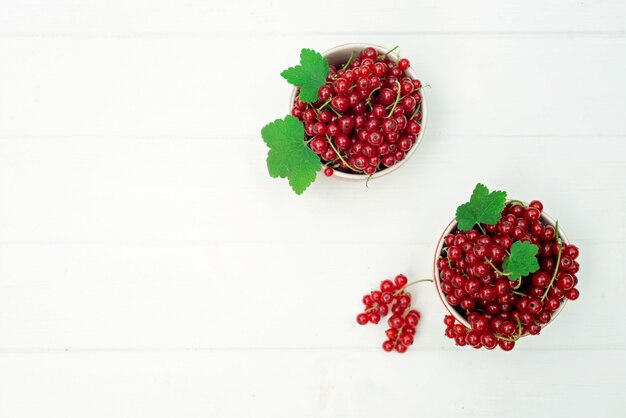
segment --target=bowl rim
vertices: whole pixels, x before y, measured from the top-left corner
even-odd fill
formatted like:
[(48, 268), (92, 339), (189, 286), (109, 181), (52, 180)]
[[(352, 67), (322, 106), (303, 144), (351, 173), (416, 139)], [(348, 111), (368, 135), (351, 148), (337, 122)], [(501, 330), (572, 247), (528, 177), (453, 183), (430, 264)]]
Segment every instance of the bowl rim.
[[(440, 279), (439, 270), (437, 267), (437, 260), (442, 251), (444, 243), (444, 238), (456, 228), (458, 224), (455, 217), (443, 231), (439, 239), (434, 253), (433, 270), (433, 282), (440, 300), (446, 309), (455, 319), (466, 327), (471, 328), (469, 322), (453, 307), (447, 301), (440, 286)], [(558, 309), (553, 312), (550, 321), (541, 325), (542, 329), (552, 323), (563, 309), (569, 299), (563, 298)], [(543, 210), (539, 219), (543, 221), (546, 225), (556, 226), (556, 220)], [(562, 228), (559, 224), (559, 235), (564, 244), (569, 246), (570, 242)], [(527, 208), (529, 203), (519, 200), (515, 200), (515, 202), (522, 202)], [(531, 334), (526, 331), (520, 338)], [(512, 202), (507, 200), (507, 204)]]
[[(422, 99), (421, 102), (421, 110), (422, 114), (421, 129), (417, 136), (414, 144), (406, 155), (404, 159), (390, 167), (386, 168), (371, 175), (363, 174), (353, 174), (335, 170), (332, 177), (334, 177), (345, 180), (358, 181), (367, 181), (382, 177), (395, 171), (399, 168), (411, 158), (422, 141), (427, 126), (428, 106), (425, 91), (422, 87), (421, 92)], [(380, 52), (384, 53), (390, 50), (379, 45), (367, 43), (344, 43), (331, 48), (323, 52), (322, 56), (328, 58), (330, 55), (348, 50), (363, 49), (371, 47)], [(299, 88), (294, 87), (290, 97), (289, 114), (291, 114)], [(414, 80), (419, 79), (414, 69), (410, 65), (406, 72), (408, 77)], [(394, 62), (398, 62), (398, 56), (393, 54), (388, 55)]]

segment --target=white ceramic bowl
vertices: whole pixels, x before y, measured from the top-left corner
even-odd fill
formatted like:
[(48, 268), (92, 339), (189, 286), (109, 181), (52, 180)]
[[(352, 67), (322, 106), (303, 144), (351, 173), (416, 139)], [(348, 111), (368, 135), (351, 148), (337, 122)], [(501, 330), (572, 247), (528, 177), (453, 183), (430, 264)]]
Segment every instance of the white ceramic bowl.
[[(426, 98), (422, 87), (421, 92), (422, 99), (420, 111), (422, 112), (421, 129), (416, 138), (416, 142), (408, 152), (403, 160), (390, 167), (377, 172), (370, 176), (366, 174), (355, 174), (347, 173), (336, 170), (332, 177), (348, 180), (364, 181), (369, 178), (374, 179), (390, 173), (396, 170), (409, 160), (414, 153), (421, 142), (426, 129), (427, 115), (427, 107)], [(357, 52), (363, 49), (370, 47), (383, 54), (390, 50), (374, 44), (358, 43), (351, 43), (337, 46), (326, 51), (322, 55), (328, 59), (330, 65), (343, 65), (349, 58), (352, 52)], [(298, 93), (298, 88), (294, 88), (290, 100), (289, 114), (290, 114)], [(409, 67), (405, 72), (410, 79), (419, 79), (413, 68)], [(397, 62), (399, 57), (392, 52), (389, 57), (392, 61)]]
[[(454, 316), (456, 320), (468, 328), (472, 328), (469, 323), (447, 300), (446, 297), (441, 288), (439, 270), (437, 267), (437, 260), (441, 255), (444, 245), (444, 238), (449, 234), (453, 232), (457, 229), (457, 223), (454, 218), (448, 225), (443, 232), (436, 247), (434, 258), (434, 283), (438, 294), (441, 301), (449, 313)], [(547, 323), (542, 325), (543, 328), (552, 323), (564, 307), (568, 299), (564, 297), (559, 307), (556, 311), (552, 312), (551, 320)], [(556, 221), (550, 216), (544, 212), (542, 212), (540, 219), (544, 224), (556, 227)], [(559, 226), (559, 236), (564, 244), (567, 245), (570, 243), (561, 226)], [(522, 336), (529, 335), (527, 333)]]

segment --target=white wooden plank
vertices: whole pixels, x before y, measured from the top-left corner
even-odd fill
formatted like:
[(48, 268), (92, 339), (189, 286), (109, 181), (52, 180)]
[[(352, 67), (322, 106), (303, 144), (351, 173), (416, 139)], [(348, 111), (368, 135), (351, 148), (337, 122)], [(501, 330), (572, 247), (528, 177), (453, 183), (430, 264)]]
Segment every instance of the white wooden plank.
[(43, 0), (28, 0), (17, 2), (5, 1), (1, 3), (0, 24), (1, 32), (7, 34), (137, 34), (156, 36), (172, 33), (272, 33), (291, 34), (299, 32), (425, 32), (490, 31), (519, 32), (538, 31), (597, 32), (624, 31), (626, 8), (622, 2), (602, 0), (591, 2), (568, 0), (550, 3), (538, 0), (529, 0), (522, 3), (483, 0), (470, 3), (447, 0), (395, 1), (392, 6), (373, 0), (337, 2), (322, 0), (309, 4), (272, 0), (261, 3), (251, 0), (223, 2), (195, 0), (184, 0), (173, 3), (165, 0), (99, 1)]
[[(159, 139), (109, 138), (84, 140), (14, 139), (0, 142), (0, 242), (58, 242), (145, 243), (248, 241), (316, 242), (412, 242), (433, 243), (477, 181), (508, 190), (511, 196), (531, 200), (536, 197), (544, 201), (547, 212), (561, 220), (562, 226), (574, 241), (605, 239), (601, 231), (618, 231), (608, 239), (622, 242), (620, 232), (624, 231), (626, 165), (623, 137), (501, 137), (441, 136), (434, 134), (426, 139), (411, 161), (395, 173), (368, 184), (343, 182), (322, 176), (300, 197), (295, 196), (284, 180), (270, 178), (265, 167), (266, 147), (258, 137), (242, 140), (207, 141), (192, 139)], [(594, 213), (602, 213), (590, 225), (587, 218)], [(468, 163), (458, 164), (463, 157)]]
[(212, 352), (146, 353), (100, 353), (0, 354), (0, 414), (16, 418), (37, 416), (92, 417), (163, 417), (182, 416), (192, 418), (265, 416), (278, 417), (382, 417), (390, 413), (399, 418), (419, 416), (434, 417), (501, 417), (504, 411), (511, 418), (553, 414), (573, 418), (595, 416), (617, 418), (623, 415), (622, 397), (625, 389), (623, 375), (626, 365), (624, 351), (493, 352), (479, 351), (408, 352), (402, 356), (375, 351), (307, 350), (285, 351), (234, 351)]
[(264, 124), (286, 114), (291, 87), (279, 76), (279, 71), (297, 62), (299, 49), (306, 45), (320, 50), (349, 41), (367, 41), (390, 46), (399, 44), (403, 53), (410, 58), (424, 82), (432, 86), (427, 92), (430, 107), (428, 133), (521, 136), (544, 135), (625, 135), (622, 98), (626, 96), (626, 84), (619, 82), (626, 71), (626, 38), (566, 36), (545, 37), (504, 35), (476, 36), (405, 35), (337, 36), (312, 36), (295, 35), (287, 37), (234, 37), (220, 36), (186, 39), (0, 39), (0, 55), (7, 57), (0, 69), (0, 137), (15, 135), (86, 136), (102, 135), (207, 136), (218, 139), (256, 135)]
[[(432, 259), (435, 237), (429, 243), (320, 243), (269, 241), (256, 243), (222, 243), (187, 245), (16, 245), (0, 247), (0, 350), (76, 349), (255, 348), (377, 348), (382, 344), (385, 327), (359, 327), (354, 318), (362, 310), (361, 297), (377, 286), (381, 280), (402, 272), (414, 279), (432, 277)], [(620, 300), (626, 289), (622, 271), (617, 263), (593, 263), (599, 259), (617, 260), (626, 249), (625, 244), (579, 242), (581, 250), (580, 299), (568, 305), (559, 318), (538, 337), (530, 337), (519, 343), (519, 350), (626, 348), (623, 334), (616, 332), (615, 323), (626, 320)], [(423, 313), (415, 345), (415, 350), (450, 349), (455, 345), (442, 335), (444, 310), (432, 284), (425, 283), (412, 289), (416, 307)]]

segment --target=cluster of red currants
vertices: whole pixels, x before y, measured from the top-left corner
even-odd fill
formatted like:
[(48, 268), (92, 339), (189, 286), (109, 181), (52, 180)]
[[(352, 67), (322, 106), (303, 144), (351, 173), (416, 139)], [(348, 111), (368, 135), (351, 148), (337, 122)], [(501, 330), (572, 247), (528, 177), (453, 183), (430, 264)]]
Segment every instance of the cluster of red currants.
[(394, 281), (388, 280), (383, 280), (380, 285), (379, 290), (375, 290), (363, 297), (364, 311), (356, 316), (357, 322), (362, 325), (369, 323), (377, 324), (381, 319), (391, 312), (388, 322), (389, 327), (386, 331), (387, 340), (382, 345), (383, 349), (388, 352), (394, 350), (403, 354), (413, 342), (417, 326), (420, 319), (420, 313), (416, 310), (410, 308), (411, 302), (411, 295), (405, 292), (406, 287), (417, 282), (409, 284), (406, 276), (400, 274), (395, 277)]
[[(580, 252), (575, 245), (567, 245), (558, 238), (558, 233), (553, 226), (547, 225), (540, 219), (543, 208), (542, 202), (532, 201), (527, 208), (519, 203), (509, 203), (503, 211), (501, 220), (493, 225), (481, 225), (467, 232), (457, 230), (444, 238), (444, 249), (437, 263), (440, 279), (440, 286), (447, 300), (470, 324), (471, 329), (467, 329), (463, 324), (455, 323), (454, 316), (447, 316), (444, 321), (447, 326), (445, 334), (459, 345), (469, 345), (476, 348), (485, 347), (492, 350), (497, 345), (507, 351), (513, 348), (517, 339), (525, 334), (534, 335), (539, 334), (543, 326), (550, 322), (553, 314), (561, 305), (564, 299), (575, 300), (579, 297), (576, 274), (580, 268), (576, 260)], [(515, 241), (526, 241), (538, 246), (537, 260), (540, 270), (516, 280), (510, 280), (502, 270), (502, 263)]]
[(395, 62), (388, 57), (389, 53), (382, 55), (372, 48), (366, 48), (359, 52), (357, 57), (345, 63), (341, 68), (331, 65), (326, 84), (319, 89), (317, 102), (310, 104), (305, 103), (296, 98), (291, 115), (303, 121), (308, 143), (326, 165), (325, 174), (331, 176), (334, 170), (371, 175), (404, 159), (408, 151), (412, 148), (421, 129), (421, 82), (408, 77), (405, 73), (409, 66), (409, 61), (404, 58)]

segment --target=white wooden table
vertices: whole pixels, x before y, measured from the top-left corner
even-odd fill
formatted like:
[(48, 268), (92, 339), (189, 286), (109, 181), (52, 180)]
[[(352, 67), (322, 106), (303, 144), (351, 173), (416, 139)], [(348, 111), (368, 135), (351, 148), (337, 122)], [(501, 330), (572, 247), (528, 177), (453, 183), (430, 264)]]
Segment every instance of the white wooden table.
[[(0, 0), (0, 418), (19, 417), (435, 417), (624, 416), (626, 335), (624, 331), (626, 174), (626, 4), (621, 1), (482, 1), (402, 0), (391, 6), (379, 1), (147, 1)], [(381, 351), (383, 327), (365, 329), (354, 323), (362, 295), (384, 278), (402, 272), (413, 278), (431, 277), (432, 253), (439, 234), (478, 180), (522, 199), (540, 198), (581, 250), (580, 295), (540, 337), (526, 339), (511, 353), (457, 348), (443, 334), (443, 308), (430, 285), (413, 292), (422, 315), (415, 345), (403, 356)], [(265, 168), (266, 148), (258, 135), (263, 124), (285, 115), (290, 88), (278, 73), (295, 62), (302, 46), (322, 50), (346, 42), (370, 42), (391, 47), (398, 44), (429, 88), (430, 122), (422, 147), (402, 169), (365, 187), (322, 177), (301, 197), (294, 196), (284, 181), (270, 179)]]

